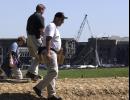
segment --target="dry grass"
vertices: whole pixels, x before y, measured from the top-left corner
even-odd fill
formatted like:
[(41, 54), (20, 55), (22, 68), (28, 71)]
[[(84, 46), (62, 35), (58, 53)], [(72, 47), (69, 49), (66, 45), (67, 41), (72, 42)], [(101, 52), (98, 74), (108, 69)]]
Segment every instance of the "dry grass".
[[(115, 78), (94, 78), (76, 79), (62, 79), (58, 80), (57, 85), (57, 94), (63, 97), (63, 100), (128, 100), (129, 98), (129, 79), (124, 77), (117, 77)], [(10, 83), (0, 83), (0, 100), (41, 100), (41, 99), (37, 97), (32, 89), (33, 85), (34, 87), (36, 83), (32, 83), (33, 82), (29, 83), (24, 83), (20, 84)], [(47, 93), (45, 92), (44, 91), (44, 95), (47, 96)]]

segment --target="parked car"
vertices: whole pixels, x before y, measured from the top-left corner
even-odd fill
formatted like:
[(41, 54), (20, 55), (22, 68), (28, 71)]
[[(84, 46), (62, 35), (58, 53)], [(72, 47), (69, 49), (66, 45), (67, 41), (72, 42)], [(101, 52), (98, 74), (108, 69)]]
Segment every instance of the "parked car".
[(47, 69), (47, 66), (45, 64), (41, 64), (40, 63), (39, 68), (43, 69)]
[(72, 66), (70, 65), (61, 65), (60, 68), (63, 69), (68, 69)]
[(100, 66), (109, 68), (114, 66), (114, 64), (103, 64)]
[(91, 68), (97, 68), (99, 66), (89, 65), (81, 65), (78, 67), (76, 67), (80, 69)]

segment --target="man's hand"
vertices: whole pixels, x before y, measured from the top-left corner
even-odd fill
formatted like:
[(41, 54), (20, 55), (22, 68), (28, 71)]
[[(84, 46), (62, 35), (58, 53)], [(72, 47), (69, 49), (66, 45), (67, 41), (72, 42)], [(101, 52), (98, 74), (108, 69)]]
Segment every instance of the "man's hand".
[(50, 51), (51, 47), (51, 41), (52, 37), (48, 36), (46, 38), (46, 42), (47, 54), (47, 59), (49, 64), (51, 59), (51, 53), (50, 55), (51, 49)]
[(49, 64), (51, 60), (51, 56), (50, 53), (47, 53), (46, 58), (47, 56), (47, 61)]

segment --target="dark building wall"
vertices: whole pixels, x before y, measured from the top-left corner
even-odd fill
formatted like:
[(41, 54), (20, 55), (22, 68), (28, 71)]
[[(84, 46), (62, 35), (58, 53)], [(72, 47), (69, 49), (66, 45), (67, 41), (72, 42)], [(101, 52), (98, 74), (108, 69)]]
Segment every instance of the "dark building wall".
[[(122, 64), (129, 65), (129, 41), (120, 41), (116, 39), (111, 39), (107, 37), (103, 37), (101, 38), (89, 38), (88, 42), (86, 42), (86, 44), (83, 49), (79, 49), (78, 51), (72, 60), (71, 59), (72, 64), (82, 64), (80, 65), (85, 64), (97, 65), (106, 64)], [(81, 45), (77, 46), (80, 47), (80, 46)], [(97, 55), (96, 53), (97, 50)], [(82, 45), (81, 46), (82, 48)]]
[(116, 40), (110, 40), (106, 38), (107, 39), (99, 39), (101, 38), (97, 39), (97, 53), (98, 51), (99, 60), (101, 63), (102, 65), (102, 63), (105, 64), (112, 64), (115, 57), (116, 57), (115, 53), (116, 55)]
[(75, 54), (76, 50), (76, 41), (72, 38), (62, 38), (62, 49), (63, 47), (65, 57), (64, 64), (70, 64), (70, 60), (71, 60), (73, 55)]
[[(91, 44), (94, 49), (96, 49), (96, 43), (97, 45), (97, 50), (99, 58), (100, 63), (103, 64), (123, 64), (128, 65), (129, 63), (129, 55), (128, 57), (129, 53), (129, 41), (120, 41), (116, 39), (112, 39), (107, 37), (103, 37), (101, 38), (90, 38), (88, 43)], [(94, 56), (96, 60), (96, 58), (94, 55), (93, 58)]]
[(10, 45), (15, 41), (17, 40), (15, 39), (0, 39), (0, 66), (3, 62), (3, 60), (7, 52)]
[(125, 64), (127, 67), (129, 64), (129, 43), (127, 42), (122, 42), (124, 41), (121, 42), (120, 40), (118, 43), (117, 41), (116, 54), (116, 59), (117, 57), (116, 62), (118, 64)]
[[(81, 65), (85, 64), (96, 65), (98, 64), (97, 58), (95, 50), (97, 50), (98, 56), (99, 56), (99, 60), (101, 64), (122, 64), (129, 65), (129, 41), (119, 41), (115, 39), (110, 39), (106, 37), (102, 37), (104, 38), (91, 38), (87, 41), (89, 42), (81, 42), (77, 43), (73, 38), (62, 38), (62, 45), (64, 52), (65, 57), (64, 64)], [(9, 46), (15, 41), (17, 40), (15, 39), (0, 39), (0, 64), (2, 63), (3, 57), (5, 57), (7, 51)], [(25, 64), (30, 64), (30, 61), (31, 57), (28, 50), (27, 49), (26, 44), (21, 50), (21, 59), (24, 63)]]
[(71, 64), (74, 65), (78, 64), (78, 65), (86, 63), (85, 62), (85, 57), (89, 51), (88, 47), (89, 45), (85, 42), (80, 42), (76, 43), (76, 51), (75, 56), (74, 54), (71, 60)]

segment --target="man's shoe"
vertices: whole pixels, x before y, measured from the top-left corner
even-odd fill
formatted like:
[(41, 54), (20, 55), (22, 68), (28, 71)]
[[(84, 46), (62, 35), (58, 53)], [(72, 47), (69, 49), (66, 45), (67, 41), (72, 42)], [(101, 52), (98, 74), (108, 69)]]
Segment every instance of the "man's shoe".
[(35, 87), (33, 87), (33, 89), (37, 95), (41, 98), (43, 99), (41, 100), (47, 100), (47, 97), (46, 99), (43, 95), (42, 97), (42, 92), (38, 89)]
[(29, 78), (30, 78), (34, 81), (38, 81), (40, 78), (41, 80), (41, 76), (33, 74), (29, 72), (27, 72), (26, 77)]
[(37, 75), (31, 80), (36, 81), (37, 81), (42, 78), (40, 75)]
[(38, 96), (41, 97), (42, 97), (41, 92), (41, 90), (40, 90), (35, 87), (33, 87), (33, 89)]
[(38, 75), (37, 75), (39, 79), (42, 79), (42, 76)]
[(29, 72), (27, 72), (26, 75), (27, 78), (29, 78), (33, 79), (35, 76), (35, 75)]
[(47, 99), (49, 100), (62, 100), (62, 98), (57, 96), (53, 96), (49, 98)]

